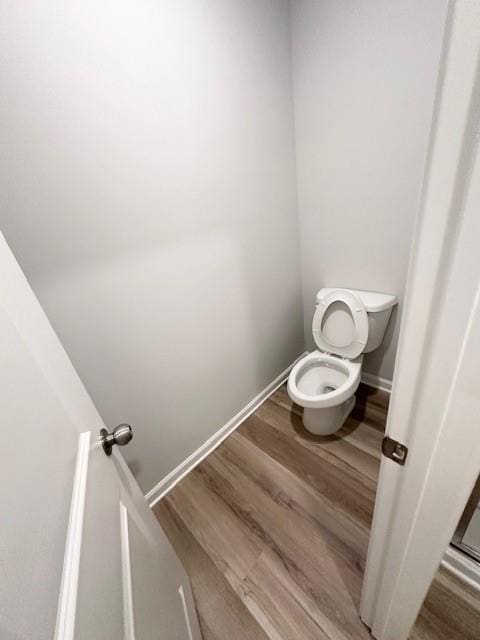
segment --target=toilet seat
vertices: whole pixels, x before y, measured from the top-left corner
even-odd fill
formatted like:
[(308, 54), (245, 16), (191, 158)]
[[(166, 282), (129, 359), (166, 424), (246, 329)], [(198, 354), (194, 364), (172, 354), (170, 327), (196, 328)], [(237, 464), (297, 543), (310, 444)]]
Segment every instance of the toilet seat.
[[(343, 360), (337, 357), (318, 351), (309, 354), (296, 363), (289, 375), (287, 389), (290, 396), (295, 402), (301, 406), (309, 408), (323, 408), (335, 406), (345, 401), (354, 394), (360, 382), (362, 361), (362, 357), (352, 360)], [(320, 367), (331, 367), (345, 375), (345, 379), (338, 387), (331, 391), (311, 394), (300, 391), (299, 382), (307, 370), (311, 370), (314, 376), (320, 372)]]
[[(353, 294), (349, 291), (341, 290), (335, 290), (320, 300), (315, 312), (312, 324), (312, 331), (315, 342), (319, 349), (327, 353), (332, 353), (350, 359), (356, 358), (363, 352), (368, 339), (369, 327), (368, 315), (362, 302)], [(341, 302), (347, 307), (351, 315), (351, 319), (353, 326), (353, 337), (350, 343), (345, 345), (331, 344), (325, 336), (322, 330), (322, 326), (325, 315), (331, 305), (337, 302)]]

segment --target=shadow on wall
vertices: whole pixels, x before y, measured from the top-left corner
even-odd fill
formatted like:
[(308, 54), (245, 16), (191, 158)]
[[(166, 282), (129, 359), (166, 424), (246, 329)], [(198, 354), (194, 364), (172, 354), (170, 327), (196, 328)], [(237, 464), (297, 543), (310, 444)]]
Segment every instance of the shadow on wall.
[(389, 376), (388, 380), (392, 380), (395, 363), (401, 319), (403, 305), (403, 301), (400, 296), (394, 292), (393, 293), (399, 297), (399, 302), (393, 309), (382, 344), (374, 351), (365, 355), (364, 372), (375, 372), (376, 376), (380, 372), (387, 371)]
[(262, 232), (261, 220), (253, 230), (216, 230), (154, 250), (119, 254), (113, 259), (61, 274), (37, 285), (42, 302), (64, 342), (101, 415), (110, 427), (122, 421), (130, 422), (134, 427), (136, 437), (125, 451), (126, 458), (144, 488), (148, 489), (225, 423), (303, 351), (301, 291), (293, 268), (284, 278), (277, 278), (281, 245), (271, 233), (271, 246), (259, 253), (251, 236)]

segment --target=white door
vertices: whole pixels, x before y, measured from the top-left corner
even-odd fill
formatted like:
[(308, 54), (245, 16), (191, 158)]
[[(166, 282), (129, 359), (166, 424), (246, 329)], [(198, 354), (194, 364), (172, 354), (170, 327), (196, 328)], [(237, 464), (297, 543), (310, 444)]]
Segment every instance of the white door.
[(378, 640), (406, 640), (457, 525), (480, 470), (480, 176), (480, 3), (470, 0), (452, 2), (448, 18), (422, 200), (408, 282), (387, 431), (390, 437), (409, 448), (404, 467), (387, 458), (382, 460), (361, 607), (361, 617)]
[(0, 463), (2, 481), (0, 485), (0, 637), (4, 640), (49, 640), (53, 639), (125, 640), (200, 640), (200, 634), (188, 578), (116, 446), (110, 458), (106, 456), (99, 441), (99, 431), (104, 425), (12, 254), (0, 233), (0, 391), (1, 425)]

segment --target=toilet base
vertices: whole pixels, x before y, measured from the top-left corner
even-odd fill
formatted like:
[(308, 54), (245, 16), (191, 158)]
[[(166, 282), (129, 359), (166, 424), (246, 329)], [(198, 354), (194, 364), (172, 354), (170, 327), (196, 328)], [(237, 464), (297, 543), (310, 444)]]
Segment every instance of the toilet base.
[(335, 406), (324, 408), (305, 408), (303, 414), (303, 423), (306, 429), (312, 433), (323, 436), (331, 435), (340, 429), (351, 412), (355, 404), (355, 396), (353, 395), (342, 403)]

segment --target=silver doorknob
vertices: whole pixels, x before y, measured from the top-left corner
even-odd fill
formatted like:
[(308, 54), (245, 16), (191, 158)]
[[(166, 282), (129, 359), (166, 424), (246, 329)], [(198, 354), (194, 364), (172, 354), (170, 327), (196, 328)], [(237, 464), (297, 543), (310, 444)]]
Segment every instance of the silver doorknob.
[(133, 437), (133, 432), (132, 427), (128, 424), (119, 424), (110, 434), (104, 427), (100, 431), (100, 439), (104, 451), (107, 456), (110, 456), (114, 445), (123, 446), (129, 443)]

